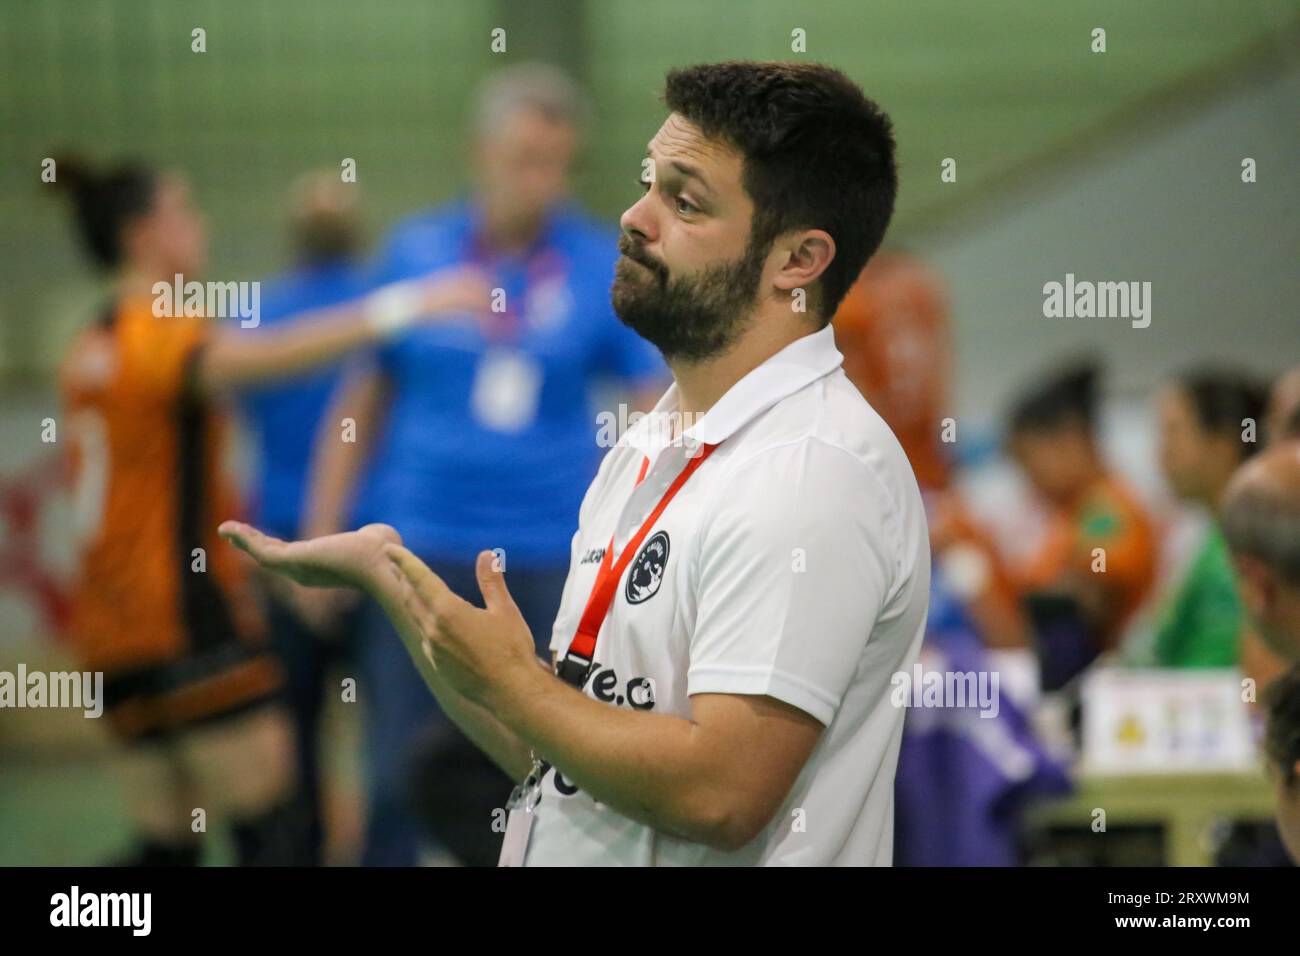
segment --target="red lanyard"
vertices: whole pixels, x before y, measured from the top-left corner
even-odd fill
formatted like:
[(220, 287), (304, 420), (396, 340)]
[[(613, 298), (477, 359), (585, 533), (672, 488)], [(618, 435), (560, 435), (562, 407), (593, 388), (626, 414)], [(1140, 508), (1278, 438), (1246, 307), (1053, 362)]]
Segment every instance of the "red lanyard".
[[(580, 689), (584, 684), (594, 656), (598, 633), (611, 607), (619, 582), (640, 545), (669, 503), (694, 472), (718, 445), (704, 444), (670, 485), (657, 505), (622, 551), (617, 562), (613, 562), (614, 535), (605, 551), (590, 595), (575, 635), (557, 671), (558, 675), (567, 682)], [(640, 484), (646, 473), (650, 461), (647, 457), (643, 462), (635, 484)]]
[[(525, 278), (521, 295), (526, 297), (529, 291), (554, 276), (566, 277), (568, 270), (564, 257), (555, 249), (540, 243), (528, 257), (525, 266)], [(520, 337), (523, 325), (522, 316), (514, 304), (514, 296), (508, 295), (505, 301), (506, 309), (502, 312), (489, 312), (484, 315), (481, 326), (484, 336), (495, 344), (504, 344)], [(472, 265), (496, 273), (496, 258), (484, 247), (477, 234), (472, 234), (468, 241), (464, 258)]]

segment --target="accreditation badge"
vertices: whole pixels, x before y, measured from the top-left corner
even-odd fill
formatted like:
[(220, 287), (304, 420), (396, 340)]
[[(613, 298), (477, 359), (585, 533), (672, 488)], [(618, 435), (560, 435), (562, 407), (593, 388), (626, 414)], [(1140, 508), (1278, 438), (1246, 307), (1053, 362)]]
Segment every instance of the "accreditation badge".
[(471, 392), (471, 412), (482, 427), (510, 434), (528, 429), (536, 418), (543, 375), (539, 363), (525, 353), (509, 349), (494, 348), (486, 352), (480, 360)]
[(524, 781), (513, 789), (506, 806), (508, 817), (501, 852), (498, 863), (498, 867), (522, 867), (525, 861), (528, 843), (535, 820), (534, 810), (541, 798), (542, 779), (548, 767), (535, 757), (532, 768)]

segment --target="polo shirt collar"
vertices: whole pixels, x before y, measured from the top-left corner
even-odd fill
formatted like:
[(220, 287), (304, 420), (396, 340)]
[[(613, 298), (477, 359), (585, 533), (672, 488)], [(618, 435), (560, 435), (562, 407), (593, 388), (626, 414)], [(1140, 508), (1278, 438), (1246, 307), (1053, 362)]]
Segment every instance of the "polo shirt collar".
[[(835, 344), (833, 327), (828, 324), (825, 328), (795, 340), (737, 381), (705, 414), (685, 429), (681, 441), (690, 451), (702, 444), (720, 444), (765, 411), (806, 386), (841, 367), (843, 358)], [(671, 429), (665, 424), (678, 407), (677, 385), (673, 383), (651, 412), (628, 429), (623, 439), (626, 443), (651, 458), (670, 442)]]

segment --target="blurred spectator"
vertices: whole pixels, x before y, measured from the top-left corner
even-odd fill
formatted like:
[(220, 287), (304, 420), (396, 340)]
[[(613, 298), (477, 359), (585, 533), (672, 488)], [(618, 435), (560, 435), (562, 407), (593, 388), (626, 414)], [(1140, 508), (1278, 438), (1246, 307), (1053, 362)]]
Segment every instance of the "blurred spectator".
[(1096, 436), (1099, 370), (1086, 361), (1055, 373), (1026, 391), (1015, 404), (1010, 415), (1010, 452), (1049, 511), (1048, 526), (1043, 544), (1028, 565), (1018, 570), (1020, 587), (1028, 602), (1043, 655), (1042, 636), (1050, 631), (1070, 646), (1060, 651), (1071, 659), (1065, 670), (1074, 672), (1089, 656), (1114, 647), (1126, 622), (1147, 596), (1155, 573), (1156, 550), (1152, 524), (1132, 491), (1106, 464)]
[(1265, 740), (1265, 751), (1276, 782), (1278, 832), (1293, 861), (1300, 864), (1300, 664), (1296, 664), (1272, 685), (1267, 698), (1268, 718)]
[(1211, 521), (1193, 559), (1162, 610), (1155, 641), (1155, 665), (1162, 667), (1226, 668), (1238, 665), (1244, 618), (1230, 559), (1216, 520), (1222, 494), (1234, 472), (1258, 447), (1254, 439), (1264, 408), (1264, 389), (1251, 379), (1235, 372), (1208, 368), (1183, 374), (1162, 390), (1157, 399), (1160, 427), (1160, 463), (1165, 478), (1176, 497), (1207, 511)]
[[(987, 648), (1024, 648), (1028, 645), (1027, 625), (1013, 581), (990, 537), (974, 520), (953, 484), (952, 442), (943, 442), (952, 346), (948, 306), (940, 278), (916, 257), (894, 251), (875, 256), (850, 290), (834, 319), (836, 342), (844, 356), (844, 372), (900, 439), (924, 494), (933, 563), (930, 606), (922, 663), (929, 670), (986, 673), (1008, 663), (985, 656)], [(1019, 833), (1025, 807), (1036, 797), (1069, 789), (1062, 769), (1037, 742), (1021, 704), (1002, 692), (996, 715), (960, 708), (909, 712), (900, 751), (895, 790), (895, 860), (898, 865), (1012, 865), (1020, 859)]]
[[(1300, 367), (1296, 367), (1281, 375), (1272, 387), (1265, 417), (1265, 435), (1269, 448), (1286, 441), (1300, 440)], [(1260, 636), (1253, 622), (1248, 622), (1243, 634), (1240, 666), (1243, 673), (1255, 678), (1260, 689), (1264, 689), (1286, 670), (1286, 658), (1272, 652)]]
[(952, 345), (948, 305), (940, 278), (919, 259), (896, 250), (874, 256), (850, 290), (834, 319), (836, 342), (844, 356), (845, 373), (900, 440), (920, 484), (926, 504), (933, 559), (954, 598), (960, 600), (982, 642), (989, 647), (1026, 647), (1026, 624), (1012, 580), (989, 535), (975, 520), (952, 485), (952, 444), (942, 441), (951, 373)]
[(1274, 385), (1270, 394), (1265, 420), (1265, 438), (1271, 444), (1287, 439), (1300, 439), (1300, 367), (1296, 367), (1283, 374)]
[(885, 252), (873, 257), (849, 291), (834, 318), (836, 343), (844, 356), (844, 372), (895, 433), (905, 451), (923, 491), (947, 488), (953, 463), (941, 440), (941, 426), (948, 400), (952, 346), (948, 306), (940, 278), (917, 258), (898, 252)]
[[(318, 737), (326, 680), (332, 667), (353, 650), (351, 636), (357, 616), (355, 593), (296, 588), (279, 575), (265, 576), (271, 644), (285, 671), (287, 700), (295, 727), (299, 793), (296, 801), (303, 823), (295, 833), (304, 841), (299, 858), (316, 866), (321, 862), (324, 835)], [(356, 185), (343, 183), (337, 171), (329, 170), (305, 175), (291, 186), (289, 220), (296, 265), (291, 271), (262, 286), (261, 329), (274, 329), (296, 314), (353, 300), (365, 292), (368, 280), (358, 261), (363, 233)], [(301, 517), (314, 438), (342, 373), (335, 365), (244, 393), (242, 406), (255, 443), (256, 464), (249, 520), (268, 533), (291, 541), (301, 537)]]
[(1030, 646), (1029, 622), (1020, 603), (1015, 579), (987, 530), (980, 526), (955, 489), (926, 495), (932, 554), (937, 571), (936, 578), (941, 577), (953, 598), (961, 602), (969, 624), (985, 646), (992, 648), (1025, 648)]
[(1251, 460), (1233, 478), (1224, 496), (1221, 518), (1224, 534), (1231, 550), (1245, 610), (1256, 630), (1273, 652), (1289, 660), (1300, 660), (1300, 441), (1282, 442)]
[[(1249, 621), (1247, 645), (1241, 668), (1265, 689), (1268, 716), (1264, 750), (1276, 782), (1278, 832), (1293, 861), (1300, 864), (1300, 663), (1300, 580), (1300, 441), (1288, 427), (1300, 410), (1300, 375), (1294, 370), (1281, 378), (1273, 390), (1268, 411), (1270, 447), (1245, 464), (1233, 477), (1222, 499), (1221, 522), (1235, 567), (1240, 597)], [(1292, 665), (1279, 675), (1282, 660)]]
[[(525, 63), (490, 77), (479, 96), (472, 161), (478, 188), (473, 196), (397, 225), (379, 256), (378, 278), (385, 282), (459, 263), (489, 271), (502, 295), (503, 311), (404, 335), (346, 383), (328, 417), (333, 424), (350, 417), (355, 423), (355, 444), (323, 432), (312, 490), (310, 536), (332, 533), (349, 524), (380, 521), (399, 527), (406, 543), (459, 594), (476, 595), (475, 556), (482, 549), (499, 549), (513, 595), (544, 657), (569, 564), (569, 546), (584, 491), (598, 463), (597, 426), (589, 394), (597, 380), (611, 377), (640, 392), (631, 404), (648, 408), (657, 399), (667, 376), (658, 355), (613, 316), (609, 295), (617, 254), (615, 229), (590, 220), (566, 198), (584, 107), (580, 91), (554, 67)], [(366, 752), (372, 763), (370, 813), (364, 864), (410, 865), (418, 860), (417, 805), (441, 846), (467, 864), (495, 864), (501, 836), (490, 828), (493, 810), (502, 806), (513, 783), (440, 712), (383, 613), (373, 606), (363, 627), (362, 666), (370, 685)], [(357, 478), (367, 463), (371, 470), (359, 493)]]

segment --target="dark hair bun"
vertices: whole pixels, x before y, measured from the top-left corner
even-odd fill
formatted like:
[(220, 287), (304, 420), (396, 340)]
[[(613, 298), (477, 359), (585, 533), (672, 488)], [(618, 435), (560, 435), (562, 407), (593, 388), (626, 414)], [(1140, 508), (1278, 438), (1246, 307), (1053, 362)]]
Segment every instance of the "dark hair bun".
[(131, 221), (148, 213), (153, 205), (157, 179), (153, 170), (137, 163), (128, 163), (106, 170), (98, 170), (76, 153), (60, 153), (53, 157), (55, 163), (53, 185), (57, 191), (71, 198), (79, 234), (85, 247), (97, 264), (108, 269), (119, 267), (123, 254), (121, 238), (124, 227)]
[(94, 184), (96, 174), (88, 162), (77, 153), (57, 152), (52, 157), (54, 164), (54, 179), (49, 183), (59, 192), (77, 196)]

